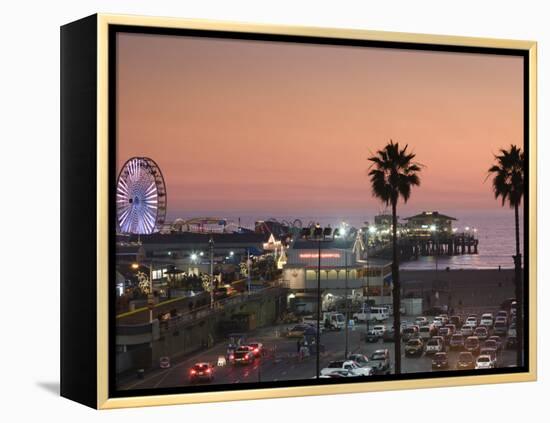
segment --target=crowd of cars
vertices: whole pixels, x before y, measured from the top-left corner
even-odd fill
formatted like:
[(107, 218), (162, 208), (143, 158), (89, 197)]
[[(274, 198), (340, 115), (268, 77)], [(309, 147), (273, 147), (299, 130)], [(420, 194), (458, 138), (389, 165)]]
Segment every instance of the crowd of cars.
[[(246, 344), (239, 345), (232, 349), (232, 343), (228, 347), (228, 352), (226, 356), (219, 359), (217, 365), (225, 365), (227, 364), (235, 366), (252, 364), (258, 359), (265, 355), (266, 351), (262, 343), (253, 341)], [(200, 362), (194, 364), (189, 371), (189, 379), (190, 383), (207, 382), (212, 382), (214, 378), (215, 367), (212, 363), (204, 362)]]
[[(426, 356), (431, 359), (431, 369), (437, 371), (454, 369), (458, 370), (477, 369), (490, 369), (498, 367), (500, 352), (505, 349), (517, 349), (516, 318), (516, 309), (511, 301), (507, 307), (502, 306), (497, 312), (487, 312), (479, 314), (455, 315), (440, 314), (433, 316), (418, 316), (412, 321), (402, 321), (400, 329), (401, 340), (404, 344), (403, 351), (406, 357), (419, 357)], [(344, 360), (332, 361), (320, 371), (319, 378), (364, 377), (391, 374), (390, 351), (381, 347), (368, 355), (360, 354), (351, 354)], [(236, 366), (252, 364), (266, 353), (265, 349), (261, 342), (247, 342), (243, 334), (231, 334), (224, 364)], [(286, 338), (297, 338), (297, 350), (301, 355), (305, 348), (310, 353), (316, 352), (317, 320), (304, 318), (301, 323), (287, 329)], [(381, 340), (385, 343), (394, 341), (394, 327), (379, 321), (375, 321), (365, 334), (365, 341), (373, 343)], [(214, 377), (214, 364), (201, 362), (193, 365), (189, 372), (189, 382), (211, 382)], [(333, 330), (342, 331), (340, 313), (324, 313), (323, 324), (318, 326), (322, 331)], [(451, 351), (459, 353), (452, 356), (452, 363), (448, 358)], [(323, 351), (321, 344), (318, 348)]]
[(489, 312), (480, 315), (470, 314), (464, 317), (456, 315), (450, 317), (444, 314), (437, 316), (430, 323), (425, 316), (418, 317), (412, 325), (406, 325), (403, 329), (403, 339), (405, 343), (405, 356), (413, 356), (432, 355), (432, 369), (437, 370), (449, 369), (449, 363), (447, 352), (452, 350), (459, 351), (456, 369), (485, 369), (498, 367), (499, 352), (504, 348), (513, 349), (517, 347), (516, 331), (515, 308), (511, 307), (507, 310), (502, 309), (494, 314)]
[[(434, 316), (431, 320), (425, 316), (419, 316), (412, 322), (403, 321), (401, 325), (401, 340), (404, 344), (404, 354), (408, 357), (420, 357), (424, 355), (432, 357), (432, 370), (439, 370), (450, 369), (448, 351), (459, 351), (456, 369), (484, 369), (498, 367), (499, 352), (504, 349), (515, 349), (517, 345), (516, 322), (516, 310), (514, 301), (509, 301), (501, 306), (500, 310), (495, 313), (485, 312), (480, 315), (472, 313), (465, 316), (441, 314)], [(381, 339), (385, 342), (394, 342), (393, 328), (388, 328), (384, 325), (378, 324), (367, 331), (366, 342), (376, 342)]]

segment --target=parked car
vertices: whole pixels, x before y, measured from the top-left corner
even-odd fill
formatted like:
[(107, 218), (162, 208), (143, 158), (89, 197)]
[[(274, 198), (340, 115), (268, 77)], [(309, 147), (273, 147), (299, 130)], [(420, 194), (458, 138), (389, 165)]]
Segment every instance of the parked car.
[(465, 324), (471, 326), (477, 327), (478, 323), (478, 319), (476, 315), (469, 315), (466, 320)]
[(438, 335), (444, 338), (447, 343), (450, 338), (451, 332), (449, 328), (445, 326), (444, 327), (440, 327), (438, 331)]
[(435, 328), (430, 323), (429, 325), (421, 326), (419, 329), (419, 334), (420, 338), (426, 341), (432, 337), (435, 333)]
[(476, 360), (475, 369), (489, 369), (494, 368), (494, 366), (491, 357), (488, 355), (480, 355)]
[(457, 370), (463, 370), (474, 369), (475, 367), (475, 360), (473, 354), (470, 352), (461, 352), (458, 357), (457, 364)]
[(487, 328), (483, 326), (478, 326), (474, 331), (474, 336), (478, 337), (479, 340), (485, 340), (488, 338), (489, 334)]
[(489, 337), (488, 340), (492, 340), (495, 341), (497, 351), (501, 350), (503, 346), (503, 342), (501, 337), (497, 335), (493, 335)]
[(450, 317), (449, 321), (452, 325), (453, 323), (457, 329), (460, 329), (462, 327), (463, 323), (461, 316), (457, 315), (454, 315)]
[(434, 356), (432, 360), (432, 369), (435, 370), (439, 370), (448, 369), (449, 367), (448, 357), (446, 352), (439, 352), (434, 355)]
[(445, 327), (449, 329), (450, 335), (454, 335), (452, 334), (456, 333), (456, 326), (454, 324), (450, 323), (446, 324)]
[(495, 319), (495, 323), (503, 323), (508, 326), (508, 318), (503, 316), (500, 316)]
[(507, 324), (501, 321), (499, 322), (495, 322), (493, 329), (493, 335), (502, 336), (506, 336), (507, 334), (508, 329)]
[(472, 354), (477, 355), (479, 354), (480, 347), (479, 338), (476, 336), (471, 336), (466, 338), (464, 345), (465, 350), (472, 353)]
[(434, 337), (427, 341), (425, 348), (425, 352), (427, 355), (434, 354), (445, 351), (444, 345), (442, 341), (442, 340), (437, 337)]
[(407, 341), (407, 342), (404, 349), (405, 349), (405, 355), (408, 356), (416, 356), (418, 357), (422, 355), (424, 349), (424, 345), (421, 339), (419, 338), (414, 338)]
[(424, 326), (428, 324), (428, 320), (427, 317), (423, 316), (417, 316), (414, 322), (415, 326), (416, 325), (420, 327), (420, 326)]
[(369, 360), (367, 356), (362, 354), (352, 354), (348, 356), (348, 360), (351, 360), (361, 367), (371, 367)]
[(495, 318), (501, 317), (505, 317), (507, 320), (509, 317), (508, 311), (504, 310), (500, 310), (496, 313)]
[(507, 335), (509, 337), (516, 337), (517, 335), (516, 324), (512, 325), (508, 328)]
[(493, 364), (493, 368), (497, 366), (497, 354), (496, 349), (492, 348), (485, 348), (485, 347), (480, 349), (480, 356), (483, 355), (488, 355), (491, 359)]
[(211, 382), (214, 377), (214, 368), (210, 363), (202, 362), (197, 364), (193, 365), (189, 372), (189, 379), (191, 383), (202, 381), (206, 381)]
[(410, 339), (417, 338), (419, 335), (419, 327), (416, 325), (411, 325), (411, 326), (404, 328), (402, 332), (402, 340), (406, 342), (410, 340)]
[(331, 373), (336, 370), (347, 370), (352, 372), (358, 375), (365, 376), (370, 376), (374, 371), (369, 367), (360, 367), (355, 361), (351, 360), (339, 360), (330, 362), (326, 368), (321, 369), (321, 375), (326, 375)]
[(380, 349), (373, 352), (369, 358), (373, 370), (375, 374), (390, 374), (391, 369), (390, 360), (390, 354), (388, 349)]
[(491, 348), (495, 350), (495, 351), (498, 350), (498, 342), (494, 339), (490, 339), (494, 337), (489, 337), (483, 344), (483, 348)]
[(292, 338), (299, 338), (303, 337), (305, 332), (310, 328), (314, 328), (312, 326), (305, 324), (298, 324), (291, 328), (287, 333), (287, 337)]
[(371, 329), (367, 331), (365, 337), (366, 342), (376, 342), (380, 339), (380, 335), (373, 329)]
[(475, 328), (475, 327), (468, 324), (466, 324), (462, 326), (460, 331), (462, 335), (466, 337), (471, 336), (473, 335)]
[(461, 333), (457, 333), (452, 335), (450, 339), (449, 344), (451, 350), (461, 350), (464, 348), (465, 338)]
[(386, 326), (384, 325), (375, 325), (372, 329), (380, 338), (386, 330)]
[(432, 324), (437, 328), (442, 327), (444, 324), (443, 318), (440, 316), (436, 316), (433, 321)]
[(390, 309), (385, 306), (374, 306), (364, 303), (359, 312), (354, 313), (352, 316), (355, 322), (379, 321), (378, 322), (387, 320), (391, 314)]
[(484, 326), (491, 329), (494, 323), (494, 319), (492, 313), (485, 313), (481, 316), (480, 325), (480, 326)]
[(506, 348), (509, 349), (516, 349), (518, 344), (517, 337), (517, 336), (513, 335), (515, 336), (508, 336), (506, 342)]

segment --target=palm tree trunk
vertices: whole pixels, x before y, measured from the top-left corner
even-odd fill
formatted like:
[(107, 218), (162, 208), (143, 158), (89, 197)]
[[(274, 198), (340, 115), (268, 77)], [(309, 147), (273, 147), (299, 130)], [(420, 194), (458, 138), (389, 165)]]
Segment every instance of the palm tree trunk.
[(522, 263), (520, 249), (519, 218), (519, 206), (517, 203), (514, 208), (515, 210), (515, 227), (516, 249), (516, 254), (514, 258), (515, 270), (515, 293), (517, 306), (516, 311), (516, 321), (517, 345), (517, 362), (518, 366), (522, 366), (523, 362), (523, 306), (523, 297), (522, 268), (521, 270)]
[(398, 256), (397, 235), (397, 221), (396, 202), (392, 202), (392, 271), (393, 293), (393, 306), (394, 322), (395, 374), (401, 374), (401, 342), (400, 325), (401, 327), (400, 318), (400, 291), (399, 268)]

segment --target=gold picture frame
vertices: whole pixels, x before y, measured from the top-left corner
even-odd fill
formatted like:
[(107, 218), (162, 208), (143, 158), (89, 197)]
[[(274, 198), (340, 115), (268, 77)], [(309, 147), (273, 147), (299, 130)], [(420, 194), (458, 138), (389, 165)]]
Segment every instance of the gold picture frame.
[[(94, 368), (96, 372), (95, 401), (88, 392), (85, 398), (72, 393), (74, 389), (85, 389), (72, 383), (62, 383), (62, 395), (99, 409), (197, 403), (334, 394), (501, 383), (535, 381), (537, 377), (537, 340), (536, 315), (537, 268), (536, 261), (537, 239), (537, 42), (469, 37), (373, 31), (358, 29), (344, 29), (239, 23), (205, 20), (99, 14), (94, 16), (90, 27), (95, 28), (96, 62), (96, 110), (95, 127), (96, 131), (95, 204), (95, 262), (90, 264), (95, 274), (95, 323), (96, 347)], [(468, 376), (396, 380), (336, 384), (190, 393), (119, 397), (109, 397), (109, 267), (107, 257), (109, 253), (109, 198), (110, 194), (108, 174), (109, 160), (109, 59), (109, 27), (114, 25), (120, 26), (223, 31), (241, 33), (389, 42), (404, 43), (411, 45), (459, 46), (466, 47), (521, 50), (528, 54), (529, 73), (527, 90), (529, 97), (528, 133), (529, 159), (529, 224), (528, 299), (528, 333), (529, 368), (527, 372)], [(75, 371), (68, 366), (64, 377)], [(66, 329), (67, 338), (74, 333)], [(66, 161), (70, 160), (71, 153), (67, 153)], [(68, 242), (64, 248), (71, 248)]]

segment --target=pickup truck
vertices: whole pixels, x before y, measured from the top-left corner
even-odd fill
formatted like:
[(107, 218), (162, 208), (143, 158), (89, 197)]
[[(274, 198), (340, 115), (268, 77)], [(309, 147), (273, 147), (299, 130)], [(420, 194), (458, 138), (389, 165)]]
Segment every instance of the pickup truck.
[(341, 360), (330, 362), (326, 368), (321, 369), (321, 376), (328, 375), (335, 371), (343, 370), (347, 370), (361, 376), (369, 376), (373, 374), (373, 370), (369, 367), (360, 367), (355, 361), (351, 360)]

